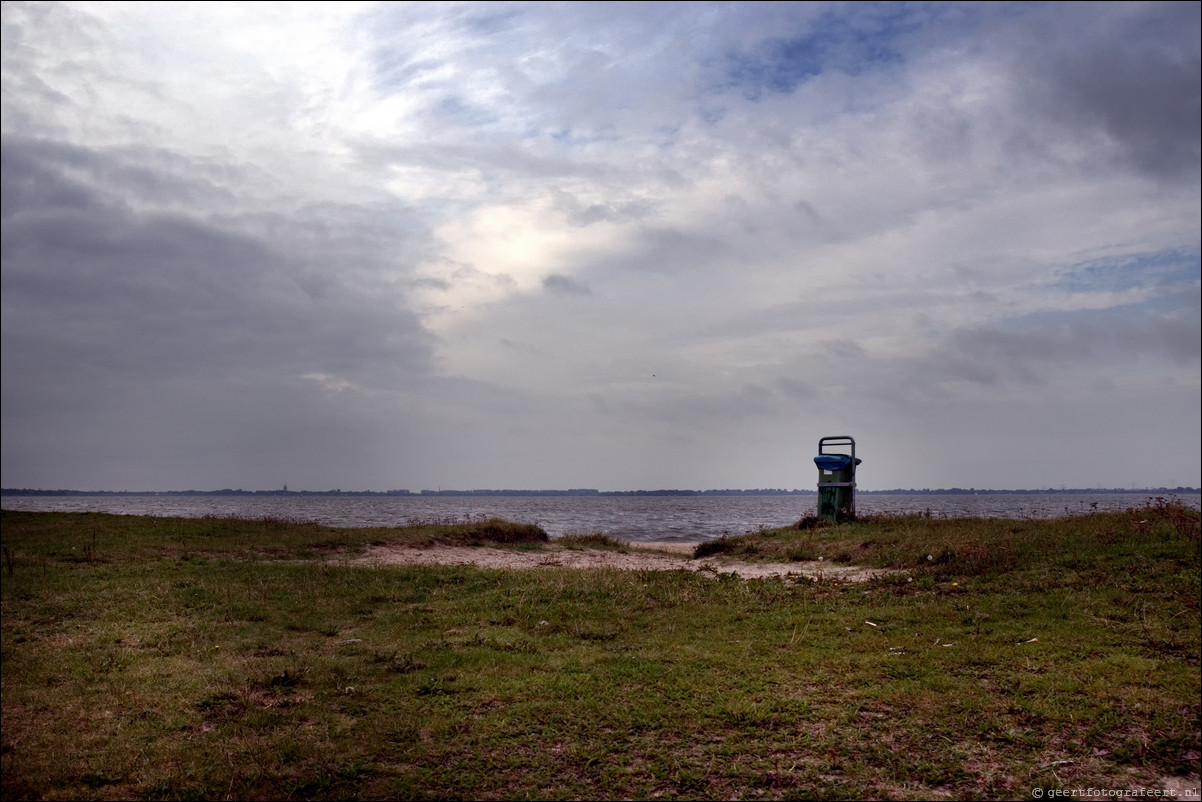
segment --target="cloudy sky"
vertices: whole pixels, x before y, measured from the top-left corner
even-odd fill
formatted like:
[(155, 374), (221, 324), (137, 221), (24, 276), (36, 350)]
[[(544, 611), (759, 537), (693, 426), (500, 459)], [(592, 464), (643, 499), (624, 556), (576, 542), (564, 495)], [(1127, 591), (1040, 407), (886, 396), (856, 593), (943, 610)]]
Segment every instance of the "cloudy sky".
[(101, 489), (669, 488), (813, 487), (817, 439), (846, 433), (857, 438), (861, 488), (1200, 485), (1200, 3), (320, 3), (5, 3), (3, 9), (2, 486)]

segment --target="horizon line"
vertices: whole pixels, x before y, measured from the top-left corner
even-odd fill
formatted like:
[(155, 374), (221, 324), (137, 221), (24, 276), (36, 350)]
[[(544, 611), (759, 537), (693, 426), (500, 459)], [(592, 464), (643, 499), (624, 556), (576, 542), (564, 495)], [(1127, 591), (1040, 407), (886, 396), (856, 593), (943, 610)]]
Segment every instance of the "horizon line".
[[(724, 488), (698, 489), (678, 488), (603, 490), (588, 488), (553, 489), (485, 488), (464, 490), (440, 488), (436, 489), (346, 490), (339, 488), (324, 490), (291, 490), (285, 485), (282, 489), (256, 490), (225, 488), (214, 490), (96, 490), (25, 488), (0, 488), (0, 495), (24, 496), (33, 495), (314, 495), (360, 495), (406, 497), (437, 496), (559, 495), (723, 495), (802, 495), (817, 494), (817, 488)], [(1084, 493), (1128, 494), (1173, 492), (1202, 493), (1202, 488), (1187, 486), (1167, 486), (1132, 488), (1110, 487), (982, 488), (958, 487), (869, 489), (857, 488), (857, 492), (873, 494), (995, 493), (1043, 494)]]

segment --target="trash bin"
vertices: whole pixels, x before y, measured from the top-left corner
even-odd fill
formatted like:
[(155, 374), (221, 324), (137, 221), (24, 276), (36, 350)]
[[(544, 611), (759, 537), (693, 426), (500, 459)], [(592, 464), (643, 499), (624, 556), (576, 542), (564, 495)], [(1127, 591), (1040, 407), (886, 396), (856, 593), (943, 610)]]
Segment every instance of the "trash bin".
[[(846, 436), (822, 437), (819, 442), (819, 455), (813, 459), (819, 471), (818, 490), (818, 516), (823, 519), (838, 522), (855, 519), (855, 467), (863, 461), (855, 457), (855, 443), (853, 438)], [(840, 453), (828, 450), (839, 447)]]

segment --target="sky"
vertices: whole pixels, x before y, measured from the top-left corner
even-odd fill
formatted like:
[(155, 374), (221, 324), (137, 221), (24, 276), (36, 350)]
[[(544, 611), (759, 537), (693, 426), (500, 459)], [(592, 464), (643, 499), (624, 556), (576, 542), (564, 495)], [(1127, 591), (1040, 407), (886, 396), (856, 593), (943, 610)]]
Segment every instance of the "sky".
[(101, 490), (813, 488), (819, 437), (855, 437), (861, 489), (1202, 486), (1200, 363), (1200, 3), (1063, 3), (23, 3), (2, 3), (2, 486)]

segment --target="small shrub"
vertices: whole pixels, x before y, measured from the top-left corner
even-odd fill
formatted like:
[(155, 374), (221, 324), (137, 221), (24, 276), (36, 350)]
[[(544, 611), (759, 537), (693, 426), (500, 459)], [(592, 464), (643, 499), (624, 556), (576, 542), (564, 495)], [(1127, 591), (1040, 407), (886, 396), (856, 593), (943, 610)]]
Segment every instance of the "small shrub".
[(724, 535), (717, 539), (701, 543), (695, 548), (693, 557), (698, 559), (709, 556), (732, 552), (736, 547), (734, 543)]
[(497, 518), (493, 518), (480, 522), (466, 525), (463, 533), (466, 537), (478, 539), (482, 541), (505, 544), (510, 543), (549, 542), (549, 536), (542, 528), (534, 524), (516, 523)]
[(601, 533), (594, 534), (568, 535), (558, 538), (555, 542), (568, 548), (581, 548), (607, 550), (625, 552), (629, 550), (626, 542)]

